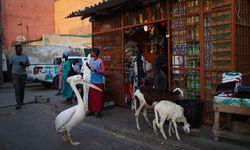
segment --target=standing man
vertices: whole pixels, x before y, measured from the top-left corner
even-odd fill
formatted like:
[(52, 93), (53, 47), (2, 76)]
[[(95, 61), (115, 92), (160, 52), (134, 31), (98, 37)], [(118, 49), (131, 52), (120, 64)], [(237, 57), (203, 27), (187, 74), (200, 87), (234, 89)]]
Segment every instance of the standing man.
[(167, 86), (167, 77), (164, 71), (164, 68), (167, 68), (168, 60), (168, 58), (160, 53), (160, 46), (158, 44), (154, 44), (153, 47), (153, 51), (156, 56), (152, 63), (152, 68), (154, 75), (154, 88), (158, 90), (165, 90)]
[(67, 81), (67, 79), (70, 75), (71, 69), (72, 68), (71, 63), (68, 59), (68, 56), (72, 55), (69, 53), (71, 52), (64, 52), (63, 55), (63, 57), (65, 60), (62, 65), (62, 82), (63, 80), (62, 94), (63, 98), (67, 98), (66, 99), (64, 102), (64, 104), (68, 105), (72, 104), (73, 91), (70, 85)]
[(29, 60), (29, 59), (26, 55), (22, 54), (22, 46), (20, 45), (16, 45), (15, 48), (16, 54), (13, 54), (10, 60), (11, 67), (11, 71), (13, 82), (13, 83), (15, 90), (15, 94), (16, 102), (17, 104), (16, 109), (20, 109), (22, 104), (23, 106), (24, 104), (24, 99), (25, 87), (25, 83), (27, 76), (26, 71), (26, 67), (30, 65)]
[(58, 76), (59, 82), (58, 89), (58, 93), (54, 96), (58, 96), (61, 95), (62, 85), (62, 60), (60, 59), (58, 66)]
[(101, 91), (100, 91), (90, 88), (89, 91), (88, 100), (89, 98), (88, 107), (89, 111), (88, 115), (94, 115), (95, 112), (97, 117), (101, 117), (102, 115), (101, 113), (103, 108), (104, 94), (104, 79), (103, 81), (105, 69), (103, 60), (99, 58), (100, 50), (97, 48), (93, 48), (91, 52), (91, 54), (92, 60), (91, 58), (89, 65), (88, 63), (86, 64), (89, 68), (91, 71), (91, 75), (90, 82), (92, 83), (101, 89), (103, 90)]

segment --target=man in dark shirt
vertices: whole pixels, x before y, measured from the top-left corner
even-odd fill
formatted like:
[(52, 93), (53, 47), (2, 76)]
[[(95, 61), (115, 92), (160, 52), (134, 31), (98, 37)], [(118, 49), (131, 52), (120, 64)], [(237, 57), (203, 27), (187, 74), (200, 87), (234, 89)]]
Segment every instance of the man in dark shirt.
[(154, 52), (156, 56), (152, 63), (152, 69), (154, 74), (153, 79), (154, 77), (154, 88), (160, 90), (165, 90), (167, 85), (167, 79), (166, 75), (163, 70), (163, 68), (166, 68), (168, 63), (168, 58), (165, 56), (160, 54), (160, 46), (157, 44), (156, 43), (153, 47), (153, 52)]
[(22, 47), (21, 45), (17, 45), (15, 46), (16, 54), (12, 55), (11, 60), (10, 58), (11, 70), (13, 81), (13, 83), (15, 90), (16, 103), (17, 103), (16, 109), (20, 109), (22, 107), (20, 106), (24, 104), (24, 93), (25, 83), (27, 76), (26, 71), (26, 67), (30, 65), (28, 57), (26, 55), (22, 54)]

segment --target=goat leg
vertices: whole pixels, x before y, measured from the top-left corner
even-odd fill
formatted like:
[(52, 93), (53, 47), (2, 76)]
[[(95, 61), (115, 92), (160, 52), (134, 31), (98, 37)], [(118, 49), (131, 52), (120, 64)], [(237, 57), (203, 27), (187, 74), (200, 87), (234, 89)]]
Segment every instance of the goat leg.
[(174, 126), (177, 140), (181, 140), (180, 139), (178, 132), (177, 125), (175, 120), (172, 121), (172, 122)]
[(153, 122), (153, 128), (156, 135), (158, 135), (157, 126), (156, 128), (157, 124), (156, 123), (156, 119), (154, 119)]
[(140, 104), (140, 107), (136, 110), (135, 115), (136, 121), (137, 129), (140, 130), (139, 123), (139, 114), (143, 106), (143, 105)]
[(163, 139), (167, 139), (166, 135), (165, 134), (163, 126), (166, 119), (165, 115), (164, 117), (163, 115), (160, 120), (160, 124), (159, 127), (163, 137), (165, 138)]
[(173, 122), (169, 121), (169, 127), (168, 132), (169, 136), (172, 136), (171, 132), (172, 128), (172, 123)]
[(168, 132), (169, 136), (172, 136), (172, 133), (175, 134), (175, 131), (173, 127), (172, 126), (172, 122), (173, 121), (169, 120), (169, 127)]
[(152, 125), (149, 120), (147, 116), (147, 109), (144, 109), (143, 111), (143, 115), (148, 124), (149, 127), (152, 128)]
[(174, 134), (175, 134), (175, 130), (172, 126), (171, 128), (171, 132)]

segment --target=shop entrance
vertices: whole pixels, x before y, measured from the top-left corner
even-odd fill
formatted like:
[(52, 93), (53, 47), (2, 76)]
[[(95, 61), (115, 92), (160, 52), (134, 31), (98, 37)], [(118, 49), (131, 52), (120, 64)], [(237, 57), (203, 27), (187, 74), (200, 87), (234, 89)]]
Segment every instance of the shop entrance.
[(143, 86), (147, 86), (147, 88), (157, 88), (161, 90), (165, 90), (168, 89), (168, 58), (169, 60), (167, 48), (168, 44), (166, 34), (167, 36), (167, 25), (166, 21), (161, 23), (158, 23), (141, 26), (130, 28), (124, 30), (124, 41), (125, 61), (124, 66), (125, 64), (125, 103), (129, 108), (132, 97), (134, 91), (138, 88)]

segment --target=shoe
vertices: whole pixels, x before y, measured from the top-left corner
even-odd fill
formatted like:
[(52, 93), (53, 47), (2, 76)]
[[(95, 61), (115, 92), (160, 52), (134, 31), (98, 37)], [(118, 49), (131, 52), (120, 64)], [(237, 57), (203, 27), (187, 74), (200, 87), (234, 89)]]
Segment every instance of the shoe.
[(89, 112), (88, 111), (87, 116), (92, 116), (96, 113), (92, 112)]
[(21, 106), (16, 106), (17, 111), (19, 109), (21, 109)]
[(62, 104), (65, 104), (69, 101), (71, 100), (64, 100), (66, 101), (62, 102)]
[(66, 100), (64, 103), (64, 104), (69, 105), (73, 104), (72, 101)]
[(101, 116), (102, 118), (102, 113), (101, 112), (97, 112), (96, 115), (96, 117), (100, 118)]

